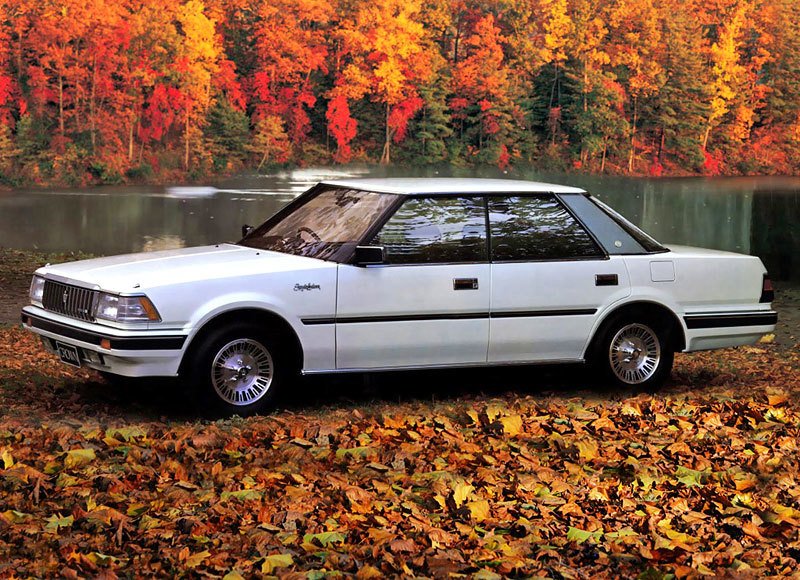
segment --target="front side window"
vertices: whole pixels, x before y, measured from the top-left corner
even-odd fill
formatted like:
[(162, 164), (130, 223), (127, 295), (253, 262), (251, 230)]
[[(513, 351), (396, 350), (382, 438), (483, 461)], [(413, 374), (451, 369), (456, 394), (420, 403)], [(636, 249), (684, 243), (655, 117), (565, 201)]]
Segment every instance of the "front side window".
[(478, 197), (442, 197), (412, 198), (406, 200), (372, 240), (371, 245), (384, 246), (386, 264), (419, 264), (487, 261), (487, 253), (485, 212), (483, 200)]
[(546, 260), (598, 258), (602, 257), (603, 253), (587, 232), (554, 196), (510, 196), (502, 198), (490, 197), (488, 203), (491, 233), (492, 261)]
[(397, 199), (397, 195), (338, 188), (327, 188), (309, 194), (309, 199), (276, 221), (270, 220), (246, 236), (240, 243), (250, 247), (321, 259), (333, 259), (337, 256), (352, 250), (369, 228)]

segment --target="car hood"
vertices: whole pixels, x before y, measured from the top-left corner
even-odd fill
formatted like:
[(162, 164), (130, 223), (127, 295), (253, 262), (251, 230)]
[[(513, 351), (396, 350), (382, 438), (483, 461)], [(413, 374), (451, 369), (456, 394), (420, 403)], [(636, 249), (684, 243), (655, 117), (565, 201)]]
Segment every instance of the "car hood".
[(230, 244), (219, 245), (122, 255), (47, 266), (38, 270), (38, 274), (65, 282), (75, 282), (98, 287), (103, 290), (118, 292), (141, 292), (151, 288), (193, 281), (299, 270), (336, 267), (336, 264), (315, 259), (262, 250)]

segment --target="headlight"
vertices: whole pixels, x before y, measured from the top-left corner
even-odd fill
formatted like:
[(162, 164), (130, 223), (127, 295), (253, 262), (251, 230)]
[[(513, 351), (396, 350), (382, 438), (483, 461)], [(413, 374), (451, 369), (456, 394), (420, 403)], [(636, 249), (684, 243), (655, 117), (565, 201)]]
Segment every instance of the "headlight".
[(42, 276), (34, 275), (32, 281), (29, 294), (31, 303), (38, 306), (42, 306), (43, 293), (44, 293), (45, 280)]
[(122, 296), (106, 293), (100, 293), (98, 299), (95, 311), (95, 318), (118, 322), (160, 322), (161, 318), (151, 301), (145, 296)]

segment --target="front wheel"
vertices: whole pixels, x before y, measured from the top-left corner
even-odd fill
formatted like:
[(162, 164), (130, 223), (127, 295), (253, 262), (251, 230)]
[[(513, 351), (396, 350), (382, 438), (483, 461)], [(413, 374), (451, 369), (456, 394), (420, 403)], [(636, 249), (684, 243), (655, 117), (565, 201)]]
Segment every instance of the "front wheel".
[(214, 333), (202, 342), (189, 361), (187, 376), (191, 387), (198, 395), (204, 413), (227, 416), (235, 414), (242, 416), (247, 416), (267, 410), (277, 391), (291, 376), (291, 362), (278, 341), (272, 336), (255, 327), (247, 326), (237, 326)]
[(608, 379), (615, 385), (630, 388), (653, 389), (662, 385), (670, 375), (674, 358), (674, 353), (670, 344), (669, 328), (655, 320), (641, 319), (621, 319), (609, 325), (605, 330), (595, 362), (602, 366)]

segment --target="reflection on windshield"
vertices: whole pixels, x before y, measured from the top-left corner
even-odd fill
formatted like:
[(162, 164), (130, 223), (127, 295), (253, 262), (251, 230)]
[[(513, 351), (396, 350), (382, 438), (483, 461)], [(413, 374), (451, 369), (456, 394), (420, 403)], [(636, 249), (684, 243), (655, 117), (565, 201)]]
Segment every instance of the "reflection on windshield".
[(249, 234), (241, 243), (250, 247), (322, 259), (333, 259), (343, 247), (354, 247), (378, 217), (397, 199), (396, 195), (337, 188), (327, 188), (310, 192), (306, 201), (275, 223), (267, 222)]

